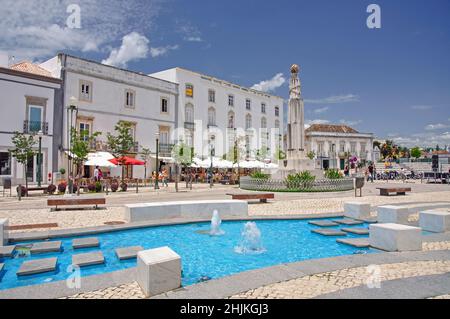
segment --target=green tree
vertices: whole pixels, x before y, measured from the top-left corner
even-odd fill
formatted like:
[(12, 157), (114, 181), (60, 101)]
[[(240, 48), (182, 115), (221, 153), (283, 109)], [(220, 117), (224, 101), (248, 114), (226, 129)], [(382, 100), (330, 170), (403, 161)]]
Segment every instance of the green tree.
[[(73, 156), (73, 161), (76, 167), (76, 176), (81, 176), (81, 171), (83, 164), (87, 159), (90, 151), (92, 147), (91, 146), (95, 141), (95, 140), (102, 132), (95, 132), (91, 135), (89, 134), (89, 130), (85, 130), (77, 131), (74, 127), (71, 130), (71, 152), (76, 156)], [(79, 195), (80, 188), (78, 187), (78, 193)]]
[(14, 136), (12, 138), (12, 142), (16, 148), (8, 150), (12, 157), (16, 158), (18, 163), (22, 164), (23, 168), (23, 175), (25, 178), (25, 186), (28, 190), (28, 180), (26, 174), (26, 167), (29, 159), (32, 159), (36, 153), (34, 149), (36, 142), (33, 135), (28, 135), (18, 132), (14, 132)]
[(312, 160), (314, 159), (316, 155), (314, 151), (311, 151), (307, 153), (307, 157), (311, 160)]
[(145, 186), (145, 181), (147, 178), (147, 165), (151, 157), (151, 152), (149, 148), (142, 148), (140, 156), (143, 161), (145, 162), (144, 169), (144, 184)]
[(422, 152), (420, 148), (419, 147), (415, 147), (410, 150), (410, 154), (413, 158), (417, 159), (421, 157)]
[(113, 135), (108, 132), (107, 137), (107, 144), (111, 152), (117, 159), (120, 166), (122, 166), (122, 182), (124, 178), (124, 170), (123, 166), (125, 163), (124, 157), (130, 154), (135, 144), (133, 136), (131, 134), (131, 130), (132, 126), (131, 123), (123, 121), (119, 121), (114, 128), (116, 135)]
[(193, 160), (193, 148), (184, 143), (182, 139), (178, 143), (173, 146), (171, 154), (174, 159), (176, 165), (175, 166), (176, 173), (174, 174), (176, 175), (175, 182), (175, 187), (177, 193), (178, 191), (179, 169), (180, 165), (186, 169), (186, 168), (192, 164)]
[(262, 146), (260, 149), (256, 150), (255, 156), (256, 160), (263, 162), (268, 156), (269, 155), (269, 151), (270, 149), (266, 146)]

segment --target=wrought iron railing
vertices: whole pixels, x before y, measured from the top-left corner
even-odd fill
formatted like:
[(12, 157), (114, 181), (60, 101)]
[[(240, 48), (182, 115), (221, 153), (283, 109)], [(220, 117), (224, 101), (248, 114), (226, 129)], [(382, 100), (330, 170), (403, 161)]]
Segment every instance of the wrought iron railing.
[(25, 120), (23, 123), (23, 133), (28, 134), (35, 134), (39, 132), (41, 130), (44, 135), (48, 135), (48, 122), (34, 121)]
[(292, 192), (322, 192), (345, 191), (352, 190), (354, 186), (352, 178), (334, 179), (318, 179), (314, 181), (302, 182), (287, 182), (286, 180), (278, 179), (259, 179), (248, 177), (241, 177), (240, 182), (240, 189), (259, 191), (269, 191)]
[(170, 157), (172, 153), (172, 151), (174, 144), (159, 143), (159, 153), (161, 156), (165, 156)]

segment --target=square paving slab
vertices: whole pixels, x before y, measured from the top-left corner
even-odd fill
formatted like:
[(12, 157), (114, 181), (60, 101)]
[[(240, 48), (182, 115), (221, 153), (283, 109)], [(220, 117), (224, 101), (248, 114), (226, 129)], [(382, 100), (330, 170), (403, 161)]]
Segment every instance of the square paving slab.
[(131, 247), (119, 248), (115, 250), (117, 257), (121, 260), (136, 258), (138, 252), (144, 250), (143, 247), (139, 246), (133, 246)]
[(73, 249), (77, 249), (93, 247), (97, 247), (99, 246), (99, 242), (98, 238), (94, 237), (90, 238), (81, 238), (72, 240), (72, 245)]
[(335, 222), (328, 220), (319, 220), (315, 221), (311, 221), (308, 223), (316, 226), (325, 227), (337, 226), (338, 224)]
[(45, 253), (50, 252), (60, 252), (61, 250), (61, 241), (44, 241), (46, 242), (41, 242), (35, 243), (33, 244), (31, 249), (30, 250), (31, 254)]
[(54, 271), (56, 269), (57, 259), (56, 257), (52, 258), (49, 258), (34, 260), (27, 261), (23, 262), (16, 274), (19, 276), (26, 275), (36, 274), (41, 273)]
[(316, 230), (312, 230), (312, 232), (320, 234), (326, 236), (346, 236), (347, 233), (344, 232), (339, 230), (331, 229), (314, 229)]
[(80, 267), (92, 265), (103, 264), (105, 261), (103, 254), (99, 250), (99, 252), (86, 253), (74, 255), (72, 257), (72, 264)]
[(10, 245), (12, 246), (0, 246), (0, 258), (7, 257), (12, 257), (14, 253), (16, 246), (14, 245)]
[(340, 224), (347, 225), (356, 225), (363, 224), (363, 221), (360, 221), (352, 219), (349, 219), (345, 218), (347, 219), (333, 220), (333, 221)]
[(364, 235), (369, 234), (369, 229), (360, 227), (356, 227), (352, 228), (342, 228), (341, 230), (345, 232), (350, 233), (361, 235)]
[(346, 244), (354, 247), (361, 248), (369, 247), (369, 240), (366, 238), (347, 238), (343, 239), (337, 239), (336, 241), (339, 243)]

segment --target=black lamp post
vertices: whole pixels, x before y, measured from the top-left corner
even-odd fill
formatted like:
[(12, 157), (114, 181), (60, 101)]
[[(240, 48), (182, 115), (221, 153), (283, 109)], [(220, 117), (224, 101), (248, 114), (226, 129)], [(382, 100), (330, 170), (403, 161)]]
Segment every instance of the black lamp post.
[(37, 175), (38, 187), (41, 187), (42, 177), (42, 138), (43, 134), (42, 130), (39, 130), (38, 134), (39, 144), (37, 160), (38, 168)]
[(79, 116), (78, 115), (77, 100), (76, 98), (72, 96), (69, 100), (70, 104), (67, 109), (68, 130), (67, 134), (68, 148), (69, 153), (68, 156), (68, 171), (67, 169), (68, 177), (68, 190), (69, 194), (73, 194), (73, 170), (72, 159), (73, 155), (72, 150), (72, 143), (71, 141), (73, 125), (73, 117), (75, 112), (75, 117)]
[(214, 145), (215, 136), (211, 136), (210, 149), (210, 155), (211, 159), (210, 168), (210, 188), (214, 187), (213, 186), (213, 164), (214, 148), (213, 143)]
[(158, 131), (155, 135), (156, 141), (156, 173), (155, 184), (154, 189), (156, 190), (160, 189), (159, 186), (159, 139), (160, 135)]

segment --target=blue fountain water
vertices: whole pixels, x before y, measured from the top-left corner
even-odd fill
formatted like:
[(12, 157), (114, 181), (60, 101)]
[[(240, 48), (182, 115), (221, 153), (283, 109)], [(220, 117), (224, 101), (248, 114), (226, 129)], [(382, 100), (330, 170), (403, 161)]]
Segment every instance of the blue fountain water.
[[(99, 238), (101, 247), (84, 249), (74, 251), (71, 246), (71, 240), (82, 236), (54, 240), (62, 240), (63, 252), (34, 255), (26, 257), (18, 257), (17, 252), (14, 258), (2, 258), (0, 262), (6, 264), (0, 276), (0, 289), (6, 289), (21, 286), (31, 285), (60, 280), (66, 280), (72, 273), (66, 269), (70, 266), (72, 254), (91, 252), (100, 250), (104, 253), (106, 265), (83, 267), (80, 275), (87, 276), (124, 269), (136, 266), (136, 260), (119, 261), (115, 254), (115, 248), (139, 245), (147, 249), (165, 246), (169, 246), (182, 257), (182, 284), (187, 286), (208, 278), (217, 278), (240, 272), (289, 262), (351, 254), (358, 252), (373, 252), (373, 250), (356, 248), (346, 245), (336, 243), (336, 237), (328, 237), (310, 232), (319, 227), (308, 224), (308, 220), (260, 220), (255, 222), (261, 234), (261, 244), (265, 251), (257, 254), (236, 252), (235, 248), (241, 244), (245, 221), (236, 221), (222, 222), (221, 227), (225, 234), (219, 236), (213, 236), (209, 235), (211, 223), (199, 223), (169, 226), (152, 227), (99, 234), (94, 236)], [(55, 272), (19, 277), (15, 274), (24, 261), (58, 256), (58, 268)], [(348, 233), (347, 238), (364, 237)], [(359, 225), (355, 227), (367, 227), (367, 225)]]

